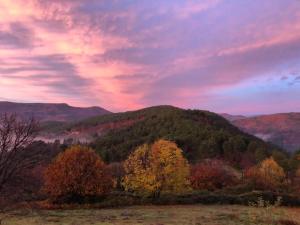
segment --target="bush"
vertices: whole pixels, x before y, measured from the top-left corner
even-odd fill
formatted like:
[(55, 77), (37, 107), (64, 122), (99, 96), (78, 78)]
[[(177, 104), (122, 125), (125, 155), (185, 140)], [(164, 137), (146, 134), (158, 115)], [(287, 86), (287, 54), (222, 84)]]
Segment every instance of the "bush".
[(238, 180), (238, 176), (236, 171), (232, 168), (227, 165), (223, 162), (219, 160), (207, 160), (205, 161), (197, 164), (192, 167), (191, 171), (191, 175), (190, 179), (191, 185), (195, 190), (207, 190), (212, 191), (217, 189), (221, 189), (225, 187), (231, 186), (237, 184)]
[(74, 146), (59, 154), (52, 164), (50, 164), (45, 173), (45, 182), (44, 189), (49, 196), (51, 200), (63, 203), (68, 202), (83, 202), (100, 200), (103, 195), (111, 191), (113, 185), (113, 181), (111, 175), (106, 166), (99, 156), (91, 149), (83, 146)]

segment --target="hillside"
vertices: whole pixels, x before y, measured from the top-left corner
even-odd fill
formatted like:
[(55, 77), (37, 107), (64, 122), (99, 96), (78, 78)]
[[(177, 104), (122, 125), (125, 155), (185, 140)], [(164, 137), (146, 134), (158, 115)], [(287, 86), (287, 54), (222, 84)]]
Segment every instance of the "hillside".
[(157, 106), (135, 111), (105, 115), (91, 118), (71, 125), (57, 135), (66, 139), (72, 139), (76, 141), (88, 141), (103, 157), (107, 161), (120, 161), (125, 159), (132, 150), (139, 145), (152, 142), (159, 138), (164, 138), (175, 141), (184, 151), (185, 155), (191, 161), (196, 161), (201, 158), (212, 157), (224, 157), (231, 161), (238, 163), (249, 163), (252, 161), (257, 161), (266, 156), (268, 151), (274, 148), (257, 138), (242, 132), (222, 117), (214, 113), (198, 110), (185, 110), (169, 106)]
[(84, 119), (89, 117), (111, 113), (103, 108), (97, 107), (89, 107), (87, 108), (73, 107), (63, 103), (62, 104), (38, 103), (22, 103), (4, 102), (0, 102), (0, 114), (7, 113), (16, 113), (20, 116), (25, 118), (32, 117), (32, 116), (41, 122), (51, 121), (62, 122), (76, 121)]
[(270, 142), (279, 146), (291, 152), (293, 152), (300, 149), (300, 113), (280, 113), (282, 114), (265, 115), (236, 120), (232, 121), (233, 124), (238, 127), (242, 130), (246, 132), (256, 136), (266, 141)]

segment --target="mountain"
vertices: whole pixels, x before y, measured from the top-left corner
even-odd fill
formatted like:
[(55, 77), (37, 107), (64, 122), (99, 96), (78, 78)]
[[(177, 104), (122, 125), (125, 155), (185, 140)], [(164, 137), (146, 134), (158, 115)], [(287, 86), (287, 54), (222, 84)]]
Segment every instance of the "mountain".
[(89, 107), (87, 108), (73, 107), (63, 103), (62, 104), (42, 103), (22, 103), (4, 102), (0, 102), (0, 114), (7, 113), (16, 113), (20, 116), (25, 118), (32, 117), (32, 116), (41, 122), (47, 122), (51, 121), (62, 122), (67, 122), (81, 120), (90, 117), (100, 115), (109, 114), (110, 112), (102, 108), (98, 107)]
[(66, 125), (63, 129), (59, 129), (54, 136), (73, 142), (87, 142), (100, 153), (106, 161), (121, 161), (127, 158), (128, 154), (138, 146), (145, 143), (150, 143), (160, 138), (164, 138), (175, 141), (183, 150), (187, 158), (191, 161), (197, 161), (198, 159), (210, 157), (224, 157), (231, 161), (237, 162), (241, 164), (247, 161), (257, 161), (269, 154), (269, 151), (276, 148), (255, 137), (241, 131), (222, 117), (214, 113), (208, 111), (194, 110), (186, 110), (170, 106), (157, 106), (134, 111), (110, 114), (91, 118), (70, 125)]
[(279, 113), (281, 114), (266, 115), (251, 117), (232, 121), (233, 124), (238, 127), (245, 132), (256, 136), (266, 141), (270, 142), (279, 146), (291, 152), (293, 152), (300, 149), (300, 113)]
[[(64, 140), (86, 142), (90, 143), (101, 137), (106, 137), (108, 133), (122, 131), (129, 127), (134, 128), (148, 121), (149, 116), (151, 118), (162, 119), (159, 117), (165, 117), (164, 120), (168, 121), (166, 111), (169, 111), (169, 115), (173, 117), (176, 111), (181, 111), (186, 117), (190, 117), (190, 112), (201, 112), (207, 115), (214, 115), (216, 120), (221, 122), (220, 116), (206, 111), (196, 110), (184, 110), (169, 106), (165, 106), (153, 107), (130, 112), (118, 113), (112, 113), (100, 107), (89, 107), (87, 108), (73, 107), (63, 103), (59, 104), (47, 103), (24, 103), (0, 102), (0, 114), (5, 113), (16, 113), (24, 118), (33, 116), (41, 122), (43, 130), (39, 138), (42, 140), (52, 142), (57, 139), (63, 142)], [(251, 117), (247, 117), (239, 115), (224, 114), (220, 115), (225, 118), (244, 132), (255, 136), (292, 152), (300, 148), (300, 113), (286, 113)], [(149, 130), (149, 136), (156, 136), (154, 131)], [(185, 122), (194, 128), (195, 124), (190, 124), (189, 120)], [(180, 126), (187, 126), (182, 122)], [(222, 123), (229, 122), (222, 120)], [(180, 123), (182, 118), (178, 118)], [(178, 121), (173, 121), (175, 125)], [(159, 116), (160, 112), (163, 115)]]

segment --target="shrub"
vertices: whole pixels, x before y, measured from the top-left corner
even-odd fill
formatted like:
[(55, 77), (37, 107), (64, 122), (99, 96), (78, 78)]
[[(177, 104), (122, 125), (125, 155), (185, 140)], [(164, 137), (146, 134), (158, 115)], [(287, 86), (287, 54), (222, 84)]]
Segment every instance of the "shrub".
[(212, 191), (217, 189), (221, 189), (225, 187), (231, 186), (237, 184), (238, 180), (237, 174), (236, 173), (233, 168), (232, 168), (228, 166), (223, 162), (219, 160), (207, 160), (205, 161), (197, 164), (192, 167), (191, 171), (191, 175), (190, 179), (191, 185), (195, 190), (207, 190)]
[(109, 192), (112, 188), (113, 184), (111, 176), (106, 166), (99, 156), (91, 149), (83, 146), (74, 146), (59, 154), (52, 164), (49, 165), (45, 173), (45, 182), (44, 189), (49, 195), (51, 199), (56, 201), (58, 200), (75, 202), (78, 201), (82, 201), (86, 198), (97, 196), (101, 196)]

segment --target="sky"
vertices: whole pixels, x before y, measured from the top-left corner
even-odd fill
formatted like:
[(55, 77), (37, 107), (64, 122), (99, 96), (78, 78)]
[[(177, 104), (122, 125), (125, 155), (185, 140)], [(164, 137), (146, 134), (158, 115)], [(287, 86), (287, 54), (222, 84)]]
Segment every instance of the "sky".
[(132, 110), (155, 105), (172, 105), (184, 108), (203, 109), (221, 113), (242, 114), (246, 115), (285, 112), (300, 112), (300, 0), (112, 0), (0, 0), (0, 101), (66, 103), (76, 106), (100, 106), (114, 112)]

